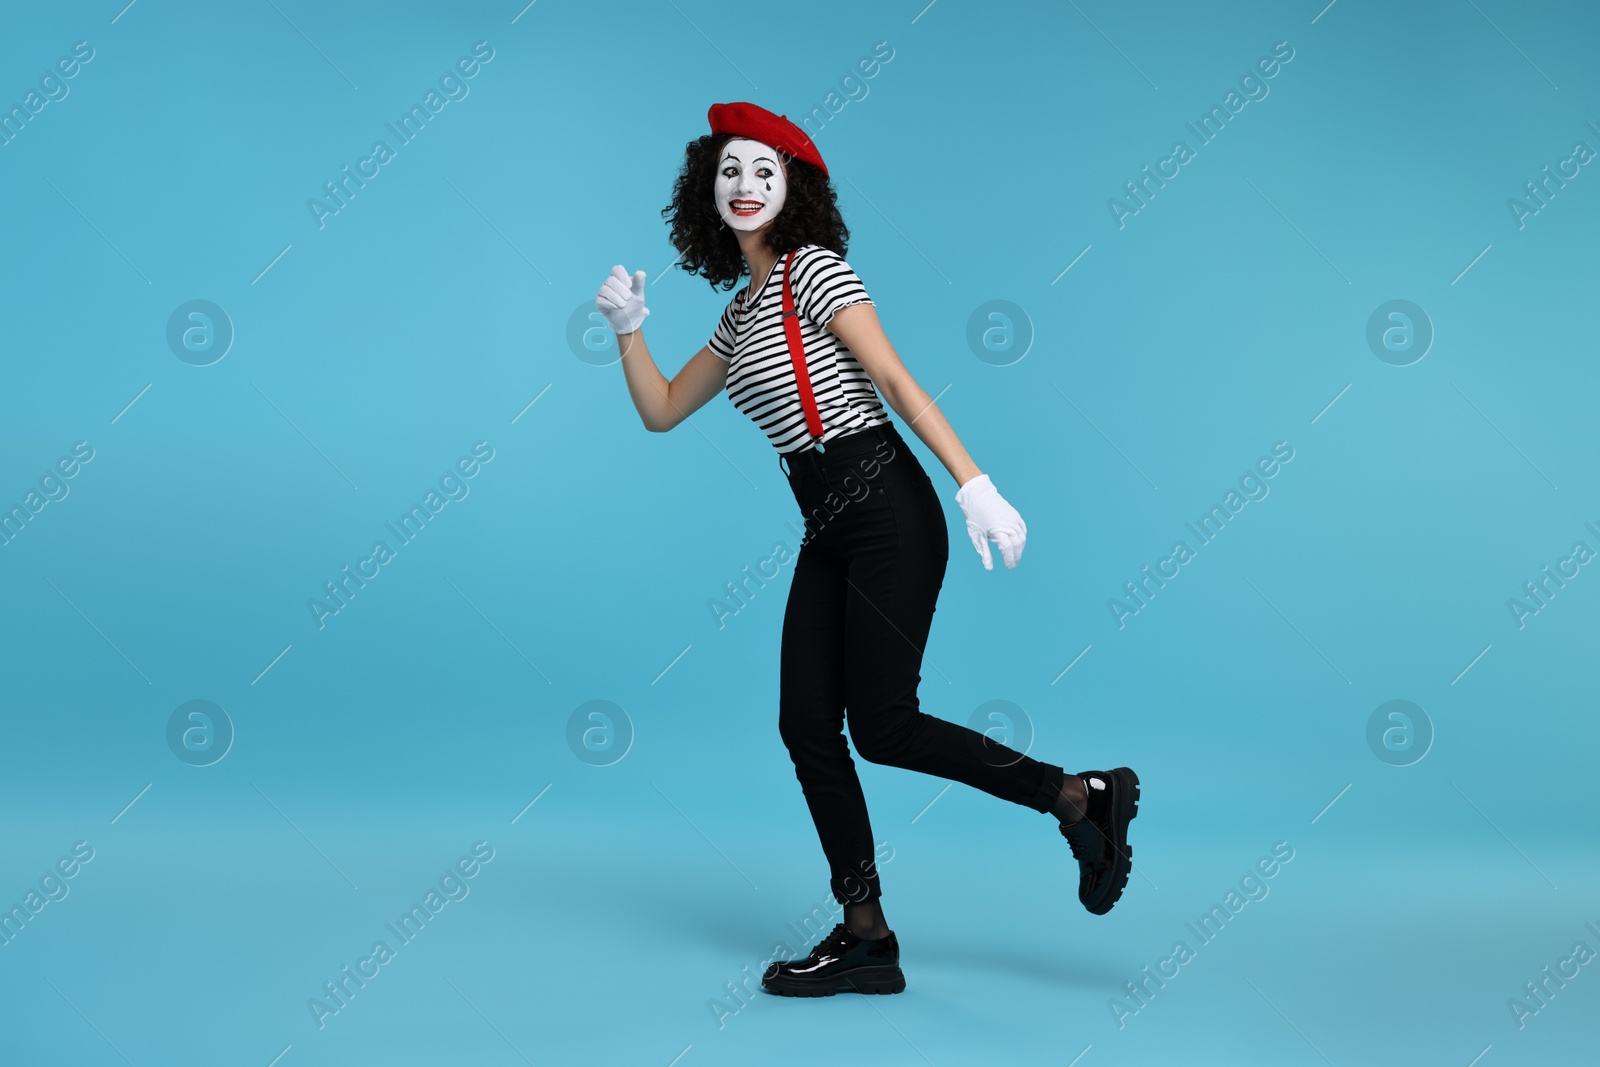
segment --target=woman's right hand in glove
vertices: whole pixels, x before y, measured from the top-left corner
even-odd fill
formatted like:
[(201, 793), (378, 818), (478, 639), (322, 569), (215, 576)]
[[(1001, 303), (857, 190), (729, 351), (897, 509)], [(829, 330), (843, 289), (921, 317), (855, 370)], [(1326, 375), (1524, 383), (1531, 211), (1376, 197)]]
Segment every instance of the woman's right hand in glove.
[(615, 265), (600, 289), (596, 299), (596, 307), (617, 335), (636, 332), (649, 312), (644, 303), (644, 294), (646, 273), (642, 270), (635, 271), (631, 278), (621, 265)]

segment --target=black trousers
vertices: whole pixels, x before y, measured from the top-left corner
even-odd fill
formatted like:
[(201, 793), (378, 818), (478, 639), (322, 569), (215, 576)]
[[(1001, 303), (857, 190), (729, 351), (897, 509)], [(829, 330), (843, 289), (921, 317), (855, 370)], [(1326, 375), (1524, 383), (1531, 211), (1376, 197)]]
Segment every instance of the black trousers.
[(970, 728), (921, 712), (917, 692), (923, 653), (950, 552), (946, 518), (935, 486), (892, 422), (825, 441), (821, 452), (809, 447), (778, 456), (806, 523), (785, 611), (782, 635), (779, 724), (829, 864), (832, 894), (840, 904), (874, 901), (881, 895), (868, 810), (844, 733), (847, 711), (850, 741), (863, 759), (962, 782), (1008, 801), (1045, 813), (1055, 804), (1065, 774), (1062, 767), (1037, 761)]

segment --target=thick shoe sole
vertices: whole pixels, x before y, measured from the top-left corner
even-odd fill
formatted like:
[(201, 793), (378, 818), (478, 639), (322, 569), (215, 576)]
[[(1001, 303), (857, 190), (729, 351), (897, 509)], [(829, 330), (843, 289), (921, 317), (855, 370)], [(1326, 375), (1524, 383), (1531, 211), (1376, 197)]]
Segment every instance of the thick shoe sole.
[(767, 992), (783, 996), (816, 997), (830, 996), (843, 992), (854, 992), (866, 994), (892, 994), (902, 992), (907, 985), (900, 967), (875, 966), (858, 968), (840, 974), (826, 982), (809, 982), (783, 979), (763, 980), (762, 987)]
[(1138, 776), (1129, 768), (1119, 767), (1105, 773), (1113, 779), (1113, 797), (1112, 826), (1114, 837), (1112, 843), (1114, 852), (1111, 879), (1105, 895), (1088, 910), (1093, 914), (1101, 915), (1109, 912), (1122, 894), (1130, 877), (1132, 850), (1127, 843), (1127, 826), (1137, 815), (1140, 788)]

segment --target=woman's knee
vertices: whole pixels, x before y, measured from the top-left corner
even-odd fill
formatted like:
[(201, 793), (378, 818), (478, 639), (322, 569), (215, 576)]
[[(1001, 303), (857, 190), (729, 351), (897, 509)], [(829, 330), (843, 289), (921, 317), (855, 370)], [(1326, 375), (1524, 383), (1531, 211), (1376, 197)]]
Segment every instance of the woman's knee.
[(872, 764), (900, 765), (921, 712), (912, 708), (868, 716), (853, 716), (850, 723), (851, 741), (857, 754)]
[(790, 751), (841, 749), (845, 747), (842, 708), (837, 712), (820, 711), (815, 707), (780, 701), (778, 729), (782, 741)]

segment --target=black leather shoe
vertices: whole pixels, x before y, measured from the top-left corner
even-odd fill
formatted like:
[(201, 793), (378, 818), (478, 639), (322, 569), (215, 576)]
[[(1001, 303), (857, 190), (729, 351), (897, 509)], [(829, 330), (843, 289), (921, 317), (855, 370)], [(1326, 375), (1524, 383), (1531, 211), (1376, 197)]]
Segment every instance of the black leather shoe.
[(1087, 790), (1087, 814), (1077, 822), (1059, 826), (1080, 866), (1079, 898), (1084, 907), (1093, 914), (1106, 914), (1119, 899), (1129, 879), (1132, 851), (1127, 842), (1128, 823), (1136, 816), (1140, 791), (1138, 777), (1130, 768), (1122, 767), (1107, 771), (1088, 771), (1080, 773)]
[(771, 963), (763, 977), (761, 986), (766, 992), (787, 996), (818, 997), (843, 992), (882, 994), (900, 993), (905, 987), (905, 980), (899, 965), (898, 941), (892, 931), (883, 939), (865, 940), (850, 932), (846, 923), (840, 922), (802, 959)]

